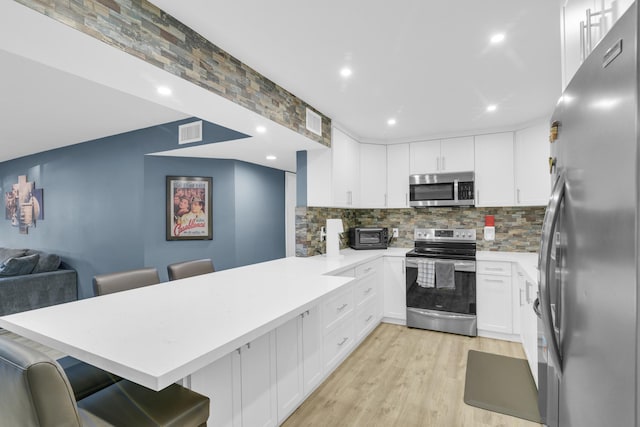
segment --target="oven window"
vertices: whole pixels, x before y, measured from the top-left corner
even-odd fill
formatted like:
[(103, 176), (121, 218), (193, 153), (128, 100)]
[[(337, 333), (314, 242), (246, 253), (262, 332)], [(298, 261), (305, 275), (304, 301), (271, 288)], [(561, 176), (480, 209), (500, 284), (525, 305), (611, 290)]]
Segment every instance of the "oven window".
[(379, 231), (360, 231), (359, 236), (359, 242), (362, 244), (376, 244), (381, 243), (381, 232)]
[(455, 289), (424, 288), (417, 284), (418, 268), (410, 267), (408, 262), (406, 272), (407, 296), (407, 307), (426, 309), (465, 314), (476, 314), (476, 281), (475, 272), (471, 272), (455, 271)]
[(439, 184), (412, 184), (410, 187), (410, 200), (413, 201), (442, 200), (454, 200), (454, 183), (441, 183)]

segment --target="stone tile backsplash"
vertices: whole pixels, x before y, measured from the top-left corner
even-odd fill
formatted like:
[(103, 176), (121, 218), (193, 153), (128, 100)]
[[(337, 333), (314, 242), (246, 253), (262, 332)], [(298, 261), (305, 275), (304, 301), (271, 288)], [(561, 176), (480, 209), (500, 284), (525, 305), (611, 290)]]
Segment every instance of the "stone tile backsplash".
[[(477, 249), (487, 251), (538, 252), (541, 230), (545, 207), (504, 207), (498, 208), (454, 207), (391, 209), (352, 209), (305, 207), (297, 207), (296, 212), (296, 256), (312, 256), (325, 252), (325, 243), (320, 241), (320, 230), (328, 218), (342, 218), (345, 230), (355, 226), (384, 226), (399, 229), (399, 238), (391, 240), (390, 247), (413, 247), (413, 232), (415, 228), (475, 228), (477, 235)], [(485, 215), (494, 215), (496, 236), (495, 241), (484, 241), (483, 236)], [(348, 248), (348, 232), (344, 232), (341, 247)]]

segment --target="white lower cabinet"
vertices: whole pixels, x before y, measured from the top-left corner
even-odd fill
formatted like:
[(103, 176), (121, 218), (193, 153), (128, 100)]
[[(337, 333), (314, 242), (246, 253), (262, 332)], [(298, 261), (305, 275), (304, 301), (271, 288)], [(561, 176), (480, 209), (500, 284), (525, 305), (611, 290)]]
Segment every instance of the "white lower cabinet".
[(271, 331), (236, 350), (190, 376), (190, 389), (210, 397), (210, 416), (207, 425), (212, 426), (260, 427), (277, 425), (276, 386), (275, 377), (276, 373), (275, 332)]
[(507, 262), (500, 262), (478, 261), (477, 264), (476, 288), (477, 316), (477, 326), (479, 331), (483, 331), (506, 334), (513, 334), (512, 311), (511, 264)]
[(322, 332), (318, 307), (313, 307), (276, 329), (276, 354), (277, 366), (276, 370), (278, 423), (283, 422), (298, 406), (308, 394), (312, 392), (322, 379), (323, 373), (322, 350)]
[(533, 304), (536, 297), (536, 287), (532, 280), (526, 277), (523, 272), (518, 271), (519, 290), (521, 295), (520, 316), (520, 334), (523, 347), (532, 375), (537, 385), (538, 384), (537, 375), (538, 352), (537, 343), (538, 336), (537, 325), (537, 317), (533, 309)]
[(384, 301), (383, 315), (386, 321), (390, 321), (396, 323), (406, 324), (406, 282), (405, 259), (400, 257), (384, 257), (384, 293), (383, 301)]

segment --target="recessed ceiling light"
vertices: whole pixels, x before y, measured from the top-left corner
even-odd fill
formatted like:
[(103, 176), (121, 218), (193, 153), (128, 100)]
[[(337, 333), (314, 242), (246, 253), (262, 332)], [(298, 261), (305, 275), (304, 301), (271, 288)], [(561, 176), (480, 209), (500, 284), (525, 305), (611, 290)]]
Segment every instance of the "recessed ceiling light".
[(278, 158), (274, 155), (267, 155), (266, 158), (268, 160), (275, 160)]
[(164, 96), (168, 96), (172, 94), (172, 90), (168, 87), (164, 86), (160, 86), (158, 87), (157, 88), (157, 93)]
[(495, 34), (490, 38), (491, 43), (496, 44), (501, 42), (504, 41), (505, 37), (505, 34), (503, 33), (497, 33), (499, 34)]
[(497, 107), (496, 105), (491, 105), (487, 106), (487, 112), (492, 112), (496, 111)]
[(257, 132), (260, 133), (265, 133), (266, 131), (266, 127), (262, 126), (257, 126), (256, 129)]
[(341, 76), (346, 78), (352, 75), (352, 71), (350, 68), (346, 67), (345, 67), (340, 70), (340, 74)]
[(390, 126), (392, 126), (396, 124), (397, 123), (395, 118), (391, 118), (387, 120), (387, 124)]

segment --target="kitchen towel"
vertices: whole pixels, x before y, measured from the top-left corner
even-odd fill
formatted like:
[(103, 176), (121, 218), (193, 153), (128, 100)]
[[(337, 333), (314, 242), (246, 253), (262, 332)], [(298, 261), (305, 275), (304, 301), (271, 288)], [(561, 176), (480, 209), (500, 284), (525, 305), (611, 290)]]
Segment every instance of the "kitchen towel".
[(435, 269), (433, 260), (425, 259), (417, 259), (418, 269), (418, 273), (417, 284), (424, 288), (431, 288), (435, 287)]
[(455, 266), (454, 262), (446, 261), (435, 261), (435, 284), (437, 288), (446, 289), (455, 289)]

